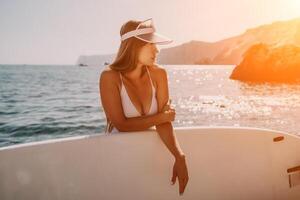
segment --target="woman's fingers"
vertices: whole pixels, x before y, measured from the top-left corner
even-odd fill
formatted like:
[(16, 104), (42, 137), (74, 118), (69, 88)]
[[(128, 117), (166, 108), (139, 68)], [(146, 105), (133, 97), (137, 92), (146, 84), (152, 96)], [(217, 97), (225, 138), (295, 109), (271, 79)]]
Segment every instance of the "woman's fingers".
[(184, 191), (184, 180), (183, 179), (179, 179), (179, 194), (182, 195)]
[(171, 109), (173, 109), (174, 110), (172, 106), (171, 105), (171, 99), (169, 99), (168, 103), (165, 104), (162, 110), (163, 111), (167, 111)]
[(189, 179), (187, 167), (184, 159), (183, 162), (179, 162), (179, 169), (178, 174), (179, 190), (179, 194), (182, 195), (186, 187), (187, 183)]
[(181, 196), (184, 192), (189, 179), (187, 168), (185, 161), (186, 160), (176, 160), (173, 167), (172, 186), (176, 181), (176, 177), (178, 178), (179, 186), (179, 193)]
[(170, 105), (166, 104), (163, 108), (162, 112), (163, 111), (168, 111), (170, 109)]
[(182, 195), (186, 187), (188, 180), (187, 178), (182, 178), (180, 179), (179, 180), (179, 194)]
[(177, 173), (174, 167), (173, 171), (172, 180), (171, 178), (172, 185), (174, 185), (176, 181)]

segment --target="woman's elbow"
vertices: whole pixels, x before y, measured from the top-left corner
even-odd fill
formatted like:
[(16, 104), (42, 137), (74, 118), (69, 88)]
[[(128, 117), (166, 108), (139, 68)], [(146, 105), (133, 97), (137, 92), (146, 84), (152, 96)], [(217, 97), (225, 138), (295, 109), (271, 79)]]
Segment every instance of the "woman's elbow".
[(117, 121), (114, 123), (112, 124), (116, 127), (115, 128), (119, 129), (117, 130), (121, 132), (125, 132), (129, 131), (127, 126), (126, 119), (125, 119), (121, 121)]

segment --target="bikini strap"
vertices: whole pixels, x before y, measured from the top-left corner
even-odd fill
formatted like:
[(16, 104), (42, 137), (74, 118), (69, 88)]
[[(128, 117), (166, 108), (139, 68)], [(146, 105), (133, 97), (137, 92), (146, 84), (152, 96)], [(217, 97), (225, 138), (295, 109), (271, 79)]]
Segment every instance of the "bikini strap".
[(119, 73), (121, 81), (121, 85), (123, 85), (123, 79), (120, 71)]
[(148, 66), (146, 66), (146, 68), (148, 75), (150, 79), (151, 85), (154, 87), (150, 74), (148, 68)]

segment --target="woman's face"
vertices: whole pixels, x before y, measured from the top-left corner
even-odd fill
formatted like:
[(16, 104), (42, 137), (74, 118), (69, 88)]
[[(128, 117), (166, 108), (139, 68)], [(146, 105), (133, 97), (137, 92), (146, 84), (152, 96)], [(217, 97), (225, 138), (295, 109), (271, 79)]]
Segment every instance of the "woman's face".
[(156, 44), (152, 43), (148, 43), (142, 47), (139, 54), (139, 63), (140, 63), (144, 65), (153, 65), (155, 62), (156, 58), (156, 54), (159, 52), (156, 46)]

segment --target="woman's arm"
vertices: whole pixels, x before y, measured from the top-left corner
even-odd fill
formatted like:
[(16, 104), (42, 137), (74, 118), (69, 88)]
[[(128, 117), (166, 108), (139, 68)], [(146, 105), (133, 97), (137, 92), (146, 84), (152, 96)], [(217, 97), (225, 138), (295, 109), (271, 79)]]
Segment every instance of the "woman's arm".
[(169, 150), (173, 155), (175, 159), (179, 159), (185, 156), (185, 155), (181, 149), (176, 137), (175, 136), (173, 133), (173, 128), (171, 123), (169, 122), (161, 124), (157, 125), (156, 124), (156, 129), (162, 140)]
[(126, 118), (123, 111), (120, 95), (118, 87), (118, 81), (117, 83), (118, 78), (117, 74), (110, 71), (102, 71), (99, 82), (100, 98), (101, 98), (102, 106), (105, 112), (106, 116), (118, 130), (122, 132), (126, 132), (144, 130), (156, 125), (170, 121), (171, 121), (173, 113), (158, 113), (153, 115), (133, 117), (134, 118)]
[(115, 127), (120, 131), (125, 132), (138, 131), (142, 131), (147, 129), (151, 127), (159, 124), (164, 123), (168, 120), (167, 119), (162, 113), (156, 113), (158, 114), (143, 116), (133, 117), (129, 118), (125, 118), (125, 121), (117, 126)]
[[(172, 184), (175, 184), (177, 178), (178, 178), (179, 186), (179, 191), (180, 195), (182, 195), (185, 189), (189, 179), (187, 166), (184, 153), (182, 151), (178, 143), (177, 139), (173, 133), (173, 129), (172, 124), (170, 122), (166, 123), (160, 124), (156, 126), (157, 131), (163, 141), (167, 147), (171, 152), (175, 158), (175, 162), (173, 167), (173, 171), (171, 180)], [(167, 74), (165, 70), (166, 69), (160, 68), (162, 69), (158, 69), (161, 71), (158, 76), (159, 84), (158, 83), (157, 98), (159, 107), (159, 111), (163, 110), (164, 108), (167, 104), (169, 99), (168, 86)]]
[[(184, 157), (184, 154), (179, 145), (176, 137), (173, 132), (173, 127), (170, 121), (166, 123), (164, 123), (156, 125), (156, 129), (161, 138), (169, 150), (173, 155), (176, 159)], [(158, 107), (158, 112), (162, 112), (163, 108), (167, 105), (169, 100), (168, 81), (166, 70), (163, 68), (158, 68), (155, 70), (159, 70), (157, 77), (158, 79), (157, 95)]]

